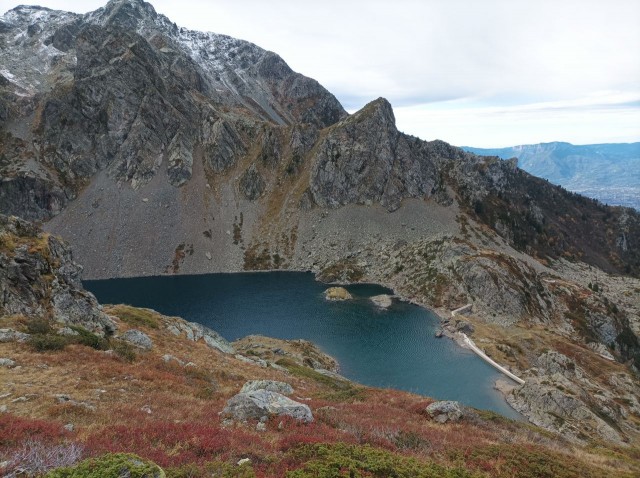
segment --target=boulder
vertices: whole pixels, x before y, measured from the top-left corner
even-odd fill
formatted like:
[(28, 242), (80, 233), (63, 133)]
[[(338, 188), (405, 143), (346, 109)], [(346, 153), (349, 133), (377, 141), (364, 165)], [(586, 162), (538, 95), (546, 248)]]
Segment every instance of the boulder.
[(343, 300), (349, 300), (353, 298), (351, 294), (343, 287), (331, 287), (325, 291), (325, 298), (328, 300), (340, 301)]
[(279, 393), (266, 390), (255, 390), (248, 392), (242, 392), (229, 399), (222, 413), (238, 420), (259, 419), (265, 416), (276, 416), (287, 415), (304, 422), (313, 422), (313, 417), (310, 409), (307, 405), (294, 401)]
[(29, 334), (23, 333), (10, 328), (6, 328), (4, 329), (0, 329), (0, 343), (5, 342), (11, 342), (15, 341), (20, 342), (24, 342), (28, 340), (30, 336)]
[(382, 295), (378, 295), (370, 297), (370, 300), (377, 306), (381, 308), (385, 309), (391, 306), (392, 304), (392, 300), (390, 295), (386, 294), (380, 294)]
[(5, 367), (10, 368), (15, 366), (16, 364), (17, 363), (13, 360), (8, 358), (0, 358), (0, 367)]
[(460, 404), (455, 401), (438, 401), (429, 405), (426, 409), (427, 412), (437, 423), (456, 422), (463, 418), (464, 412)]
[(145, 350), (150, 350), (153, 345), (152, 341), (148, 335), (141, 331), (136, 329), (131, 329), (121, 335), (121, 339), (135, 346)]
[(258, 390), (265, 390), (282, 394), (287, 395), (293, 393), (293, 389), (291, 385), (287, 383), (278, 381), (268, 380), (252, 380), (245, 383), (242, 388), (240, 393), (245, 393)]

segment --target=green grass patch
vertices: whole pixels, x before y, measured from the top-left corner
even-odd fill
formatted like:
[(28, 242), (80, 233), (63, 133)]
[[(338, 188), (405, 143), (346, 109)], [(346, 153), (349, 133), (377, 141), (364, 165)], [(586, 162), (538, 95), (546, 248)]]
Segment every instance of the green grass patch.
[(287, 473), (286, 478), (362, 478), (366, 477), (377, 478), (479, 478), (485, 475), (458, 467), (446, 467), (430, 461), (420, 461), (416, 459), (399, 455), (386, 450), (374, 448), (368, 445), (362, 446), (338, 443), (336, 444), (325, 444), (305, 445), (295, 449), (291, 453), (295, 459), (305, 462), (301, 468)]
[(120, 478), (125, 476), (129, 478), (163, 478), (166, 476), (163, 470), (154, 463), (143, 459), (133, 454), (115, 453), (117, 454), (107, 454), (97, 458), (85, 460), (72, 467), (65, 467), (54, 470), (47, 474), (45, 478)]
[(108, 313), (119, 318), (124, 322), (134, 327), (148, 327), (154, 329), (160, 328), (161, 323), (160, 318), (160, 314), (150, 309), (137, 308), (126, 305), (116, 305), (108, 308)]
[(255, 478), (255, 474), (251, 466), (247, 464), (239, 466), (227, 463), (217, 461), (213, 461), (202, 465), (188, 464), (178, 467), (166, 468), (166, 478), (185, 478), (206, 477), (229, 478)]
[(362, 387), (355, 386), (351, 382), (323, 374), (311, 368), (300, 365), (288, 358), (282, 358), (275, 363), (284, 367), (293, 375), (312, 380), (330, 389), (331, 390), (320, 397), (334, 401), (346, 401), (363, 397), (364, 391)]

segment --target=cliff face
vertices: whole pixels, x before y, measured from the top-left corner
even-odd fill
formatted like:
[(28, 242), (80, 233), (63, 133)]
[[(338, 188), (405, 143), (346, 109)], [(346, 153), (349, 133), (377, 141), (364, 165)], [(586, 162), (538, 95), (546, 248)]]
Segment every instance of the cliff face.
[[(89, 278), (290, 268), (312, 270), (326, 280), (382, 282), (422, 305), (445, 310), (473, 303), (473, 318), (499, 357), (519, 371), (533, 370), (544, 349), (557, 347), (556, 341), (588, 347), (586, 354), (607, 353), (637, 369), (640, 363), (637, 278), (640, 273), (640, 214), (629, 209), (607, 207), (544, 182), (518, 169), (515, 162), (474, 155), (440, 141), (427, 142), (398, 132), (391, 105), (381, 98), (348, 116), (335, 98), (315, 81), (293, 72), (279, 56), (239, 39), (181, 29), (140, 0), (113, 0), (101, 9), (83, 16), (35, 7), (18, 7), (0, 18), (0, 158), (0, 211), (44, 222), (45, 229), (70, 241)], [(547, 329), (524, 344), (496, 340), (505, 330), (517, 337), (518, 328)], [(610, 405), (614, 422), (621, 419), (630, 407)], [(36, 312), (39, 295), (27, 301)], [(19, 313), (19, 306), (8, 304), (7, 313)], [(598, 383), (602, 390), (617, 386)]]
[(69, 248), (63, 241), (42, 231), (31, 223), (18, 218), (0, 215), (0, 317), (18, 315), (52, 320), (61, 324), (79, 326), (101, 335), (112, 333), (114, 329), (111, 320), (102, 311), (94, 296), (83, 289), (80, 279), (82, 268), (74, 262)]
[[(253, 125), (245, 125), (243, 118), (250, 118), (252, 124), (265, 121), (277, 124), (309, 123), (321, 129), (347, 115), (338, 101), (315, 81), (293, 72), (281, 58), (252, 44), (220, 35), (190, 31), (178, 28), (142, 1), (112, 1), (103, 8), (84, 16), (34, 7), (17, 7), (2, 18), (0, 62), (7, 67), (1, 85), (0, 108), (3, 134), (1, 206), (3, 211), (35, 219), (47, 219), (59, 212), (98, 171), (107, 171), (115, 181), (129, 183), (135, 190), (148, 182), (162, 168), (173, 186), (180, 186), (191, 177), (194, 148), (202, 147), (209, 171), (218, 173), (229, 167), (243, 150), (242, 137)], [(45, 185), (37, 197), (22, 199), (20, 193), (29, 181)]]

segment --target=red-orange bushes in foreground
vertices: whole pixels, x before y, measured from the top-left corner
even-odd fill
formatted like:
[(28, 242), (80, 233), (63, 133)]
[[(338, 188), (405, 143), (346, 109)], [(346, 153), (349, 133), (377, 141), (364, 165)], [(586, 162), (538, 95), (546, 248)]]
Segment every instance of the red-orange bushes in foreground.
[(101, 430), (89, 436), (86, 441), (86, 451), (93, 455), (99, 455), (106, 452), (130, 452), (153, 461), (162, 467), (183, 465), (189, 463), (203, 463), (213, 460), (228, 460), (239, 455), (260, 457), (269, 451), (270, 446), (262, 441), (258, 435), (241, 429), (223, 429), (213, 426), (190, 423), (151, 422), (140, 427), (135, 427), (120, 425)]
[(56, 443), (73, 437), (74, 434), (65, 430), (62, 425), (56, 422), (25, 418), (9, 414), (0, 414), (0, 448), (10, 448), (19, 446), (29, 440), (36, 440), (42, 442), (47, 442)]

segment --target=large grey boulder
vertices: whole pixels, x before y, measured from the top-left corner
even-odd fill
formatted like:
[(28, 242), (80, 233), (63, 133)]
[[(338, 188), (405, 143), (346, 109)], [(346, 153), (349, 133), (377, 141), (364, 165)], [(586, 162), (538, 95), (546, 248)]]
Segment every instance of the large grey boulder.
[(459, 403), (455, 401), (438, 401), (429, 405), (426, 409), (427, 412), (437, 423), (456, 422), (463, 418), (464, 412)]
[(259, 419), (265, 416), (280, 416), (284, 415), (289, 416), (304, 422), (313, 422), (313, 417), (312, 412), (308, 406), (290, 399), (279, 393), (266, 390), (257, 390), (244, 393), (242, 392), (229, 399), (222, 413), (239, 420)]
[(287, 395), (293, 393), (293, 389), (291, 385), (287, 383), (279, 381), (267, 380), (252, 380), (245, 383), (241, 389), (240, 393), (247, 393), (252, 391), (261, 390), (265, 390), (282, 394)]

